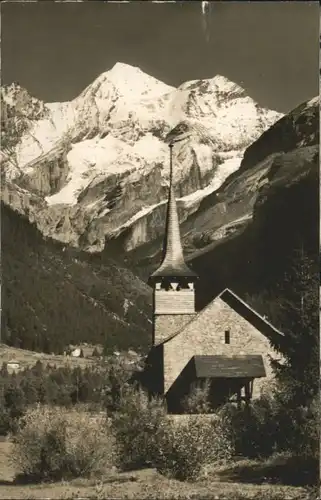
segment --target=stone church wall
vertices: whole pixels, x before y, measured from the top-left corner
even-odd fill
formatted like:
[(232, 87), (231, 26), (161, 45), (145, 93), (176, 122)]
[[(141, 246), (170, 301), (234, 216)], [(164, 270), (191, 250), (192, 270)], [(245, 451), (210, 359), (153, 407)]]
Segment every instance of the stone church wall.
[[(260, 393), (261, 389), (273, 379), (273, 375), (269, 360), (269, 354), (274, 358), (280, 357), (271, 347), (268, 339), (250, 323), (241, 316), (222, 300), (219, 296), (200, 313), (196, 321), (191, 322), (182, 332), (164, 344), (164, 391), (168, 390), (193, 355), (209, 355), (213, 354), (224, 355), (261, 354), (263, 358), (267, 377), (254, 380), (253, 397), (257, 397)], [(166, 325), (171, 331), (171, 318), (163, 316), (158, 319), (164, 322), (160, 325), (166, 332)], [(230, 344), (225, 344), (225, 333), (228, 329), (230, 333)]]
[(194, 314), (165, 314), (161, 315), (154, 315), (154, 336), (156, 344), (163, 341), (180, 330), (197, 315)]

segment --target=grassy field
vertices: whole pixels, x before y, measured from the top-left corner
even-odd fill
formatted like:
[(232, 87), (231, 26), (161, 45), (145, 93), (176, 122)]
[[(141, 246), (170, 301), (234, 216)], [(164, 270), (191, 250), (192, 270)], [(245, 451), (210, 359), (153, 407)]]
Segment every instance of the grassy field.
[(82, 346), (85, 358), (78, 358), (70, 356), (66, 356), (53, 354), (47, 354), (11, 347), (4, 344), (0, 344), (0, 367), (4, 363), (11, 361), (17, 362), (20, 366), (20, 370), (35, 365), (38, 360), (45, 364), (55, 365), (58, 367), (69, 364), (71, 368), (78, 366), (85, 367), (94, 363), (97, 363), (97, 358), (88, 357), (93, 353), (94, 346)]
[[(18, 480), (16, 471), (10, 459), (13, 447), (12, 442), (8, 439), (0, 437), (0, 499), (38, 499), (49, 498), (56, 499), (85, 498), (101, 500), (105, 499), (176, 500), (248, 500), (252, 499), (269, 500), (317, 500), (317, 494), (309, 494), (305, 488), (292, 486), (293, 471), (289, 464), (282, 463), (282, 459), (262, 462), (251, 460), (241, 460), (228, 465), (209, 469), (206, 476), (195, 482), (182, 482), (164, 477), (153, 469), (146, 469), (127, 473), (114, 470), (106, 470), (100, 477), (90, 479), (80, 478), (69, 481), (63, 481), (52, 483), (45, 483), (27, 484)], [(10, 347), (0, 344), (0, 365), (13, 359), (20, 363), (20, 369), (33, 365), (39, 360), (45, 364), (61, 366), (69, 363), (71, 367), (79, 366), (84, 367), (97, 362), (97, 358), (76, 358), (38, 353)], [(89, 346), (84, 356), (90, 356), (93, 348)], [(281, 485), (280, 478), (284, 478)]]
[(160, 499), (213, 500), (217, 499), (242, 500), (256, 499), (265, 500), (303, 500), (309, 498), (304, 488), (264, 483), (263, 472), (252, 477), (244, 478), (244, 469), (255, 470), (255, 464), (243, 461), (231, 467), (221, 467), (214, 470), (209, 470), (207, 476), (196, 482), (190, 483), (167, 479), (152, 469), (147, 469), (135, 472), (118, 472), (114, 470), (107, 471), (103, 476), (96, 479), (76, 479), (72, 481), (47, 484), (22, 484), (15, 480), (15, 471), (10, 461), (13, 444), (7, 439), (0, 442), (0, 499), (41, 499), (45, 498), (60, 499), (78, 498), (105, 499), (123, 499), (156, 500)]

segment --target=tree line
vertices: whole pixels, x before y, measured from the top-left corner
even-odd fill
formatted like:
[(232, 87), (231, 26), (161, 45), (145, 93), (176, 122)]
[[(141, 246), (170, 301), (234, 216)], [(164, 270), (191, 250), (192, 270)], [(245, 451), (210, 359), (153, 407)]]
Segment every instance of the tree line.
[(34, 366), (26, 368), (16, 373), (9, 373), (6, 363), (1, 366), (0, 373), (0, 436), (14, 430), (18, 421), (24, 414), (28, 407), (38, 404), (42, 405), (59, 406), (70, 408), (79, 404), (85, 404), (94, 411), (101, 410), (114, 411), (123, 388), (133, 375), (135, 371), (139, 369), (139, 363), (130, 365), (123, 359), (110, 356), (95, 366), (88, 366), (83, 369), (79, 367), (72, 368), (68, 365), (61, 367), (49, 364), (45, 365), (39, 359)]

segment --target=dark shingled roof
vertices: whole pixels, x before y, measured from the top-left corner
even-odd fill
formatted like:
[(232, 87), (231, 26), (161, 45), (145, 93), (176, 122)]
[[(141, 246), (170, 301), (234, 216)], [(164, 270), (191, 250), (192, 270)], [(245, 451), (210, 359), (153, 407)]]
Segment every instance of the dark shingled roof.
[(233, 309), (250, 323), (258, 330), (266, 336), (266, 337), (271, 338), (278, 336), (284, 337), (284, 334), (272, 325), (266, 318), (262, 316), (253, 309), (237, 295), (229, 289), (226, 289), (218, 296)]
[(181, 277), (192, 278), (194, 279), (198, 277), (196, 273), (189, 268), (185, 262), (181, 262), (177, 261), (179, 262), (169, 263), (165, 262), (166, 265), (162, 266), (153, 273), (150, 278), (151, 282), (155, 278), (162, 277), (179, 278)]
[(263, 360), (261, 355), (238, 355), (234, 356), (214, 355), (196, 355), (191, 359), (195, 372), (195, 378), (254, 378), (265, 377), (266, 373)]
[(179, 220), (178, 216), (177, 205), (175, 197), (173, 179), (172, 152), (173, 143), (170, 148), (170, 182), (168, 202), (164, 247), (163, 253), (164, 257), (160, 266), (150, 277), (150, 281), (152, 281), (156, 278), (171, 277), (170, 278), (182, 277), (189, 278), (194, 280), (198, 278), (197, 274), (189, 268), (184, 259), (183, 251), (180, 234)]

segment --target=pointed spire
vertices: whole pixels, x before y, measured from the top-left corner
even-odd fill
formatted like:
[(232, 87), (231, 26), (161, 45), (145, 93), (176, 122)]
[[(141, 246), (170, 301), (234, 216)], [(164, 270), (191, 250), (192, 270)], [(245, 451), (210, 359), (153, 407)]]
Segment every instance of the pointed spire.
[(160, 277), (192, 277), (196, 278), (197, 276), (185, 263), (181, 241), (178, 214), (173, 181), (173, 164), (172, 157), (173, 143), (169, 144), (170, 152), (170, 179), (166, 226), (164, 246), (163, 253), (164, 257), (161, 265), (151, 276), (151, 278)]

